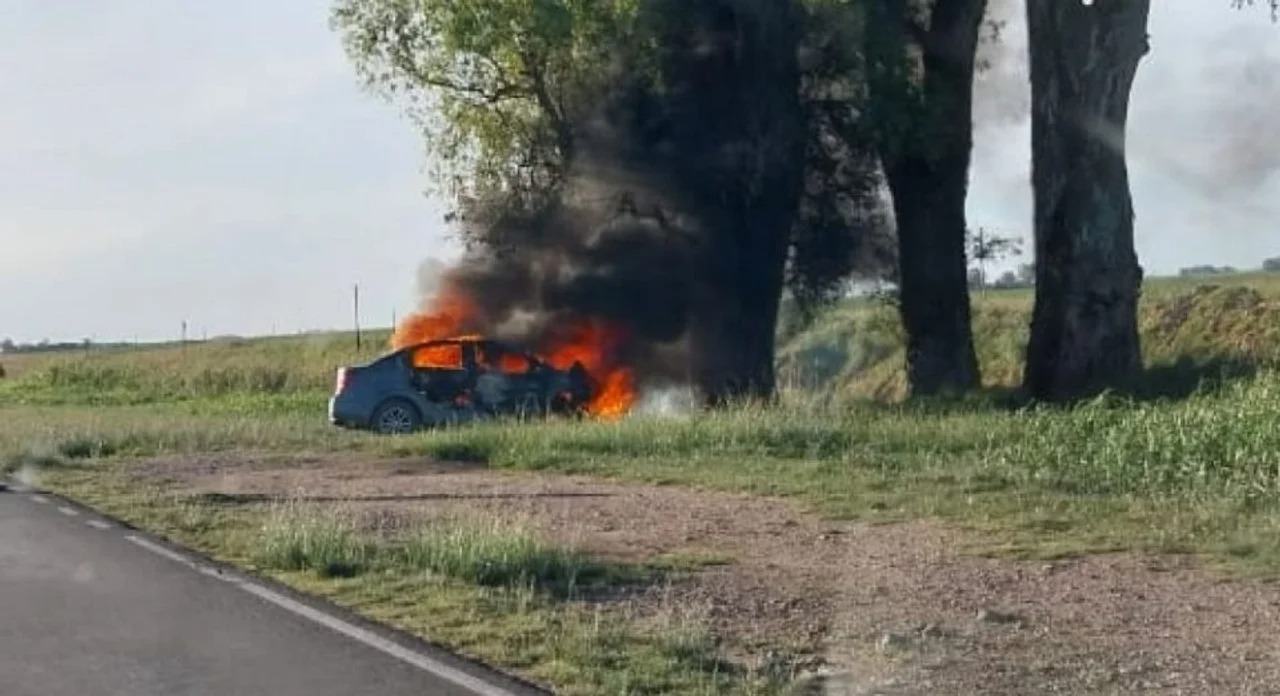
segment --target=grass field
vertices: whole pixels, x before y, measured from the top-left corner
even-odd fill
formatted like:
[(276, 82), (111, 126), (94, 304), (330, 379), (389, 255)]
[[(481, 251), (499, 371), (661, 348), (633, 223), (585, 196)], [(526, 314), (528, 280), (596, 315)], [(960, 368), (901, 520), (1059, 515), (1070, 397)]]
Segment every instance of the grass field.
[(476, 519), (458, 519), (390, 531), (363, 523), (353, 510), (289, 500), (232, 508), (175, 495), (157, 485), (138, 485), (122, 467), (100, 464), (52, 471), (48, 482), (57, 490), (224, 561), (234, 563), (453, 649), (520, 672), (565, 694), (782, 694), (786, 680), (736, 669), (719, 658), (715, 639), (701, 624), (684, 619), (676, 606), (660, 616), (631, 617), (603, 610), (579, 598), (594, 590), (650, 580), (663, 570), (660, 566), (628, 566), (598, 563), (573, 550), (543, 543), (534, 533), (518, 526)]
[[(780, 347), (780, 371), (788, 386), (781, 406), (677, 417), (639, 416), (615, 423), (498, 424), (391, 439), (338, 431), (324, 424), (324, 404), (336, 365), (357, 359), (350, 336), (250, 340), (99, 354), (2, 357), (11, 377), (0, 382), (0, 457), (9, 470), (41, 473), (50, 485), (191, 544), (528, 674), (573, 693), (773, 693), (783, 687), (760, 674), (737, 673), (717, 661), (714, 640), (694, 626), (601, 622), (565, 589), (580, 580), (614, 583), (648, 569), (596, 567), (570, 549), (549, 548), (519, 531), (466, 527), (413, 530), (405, 537), (377, 539), (294, 508), (248, 506), (235, 513), (168, 498), (162, 488), (141, 491), (124, 473), (136, 457), (216, 451), (351, 452), (473, 461), (495, 468), (551, 471), (789, 497), (828, 517), (885, 521), (932, 517), (981, 532), (972, 552), (1041, 557), (1113, 549), (1202, 553), (1236, 571), (1274, 574), (1280, 567), (1280, 377), (1280, 273), (1199, 280), (1153, 280), (1145, 289), (1140, 322), (1149, 372), (1130, 396), (1110, 396), (1071, 408), (1020, 409), (984, 396), (960, 402), (901, 404), (901, 333), (891, 309), (862, 301), (839, 306)], [(1027, 291), (990, 291), (975, 299), (975, 335), (988, 387), (1016, 386), (1030, 308)], [(556, 641), (534, 640), (553, 625)]]
[[(1255, 273), (1211, 278), (1156, 278), (1145, 284), (1140, 307), (1140, 327), (1145, 361), (1152, 370), (1145, 381), (1133, 387), (1147, 394), (1181, 395), (1194, 388), (1201, 376), (1218, 377), (1225, 371), (1234, 376), (1275, 366), (1280, 358), (1280, 274)], [(892, 308), (853, 301), (824, 315), (808, 330), (781, 345), (778, 365), (783, 379), (830, 395), (885, 400), (900, 398), (905, 388), (902, 329)], [(1032, 301), (1031, 290), (991, 290), (974, 296), (973, 332), (986, 386), (998, 388), (1012, 387), (1020, 381)]]

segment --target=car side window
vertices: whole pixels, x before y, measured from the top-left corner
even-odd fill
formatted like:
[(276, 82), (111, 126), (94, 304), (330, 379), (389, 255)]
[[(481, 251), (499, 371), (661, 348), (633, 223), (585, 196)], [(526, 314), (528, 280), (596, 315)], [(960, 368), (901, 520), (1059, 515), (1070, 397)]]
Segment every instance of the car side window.
[(424, 346), (414, 351), (412, 358), (412, 363), (415, 368), (424, 369), (462, 369), (464, 364), (462, 346), (458, 344), (440, 344)]
[(501, 370), (506, 373), (513, 374), (528, 374), (532, 369), (532, 362), (528, 357), (517, 353), (507, 353), (503, 355), (501, 362)]
[(533, 367), (533, 361), (528, 357), (519, 353), (506, 350), (496, 346), (484, 346), (478, 352), (478, 364), (485, 370), (517, 375), (529, 373)]

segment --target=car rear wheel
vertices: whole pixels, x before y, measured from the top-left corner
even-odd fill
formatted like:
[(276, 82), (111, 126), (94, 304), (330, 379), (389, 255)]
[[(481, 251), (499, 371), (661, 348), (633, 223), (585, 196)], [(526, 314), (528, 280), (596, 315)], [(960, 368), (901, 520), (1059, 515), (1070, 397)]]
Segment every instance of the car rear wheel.
[(374, 413), (372, 420), (373, 429), (377, 432), (383, 434), (406, 434), (417, 430), (422, 424), (422, 420), (416, 408), (410, 403), (402, 399), (392, 399), (379, 406)]

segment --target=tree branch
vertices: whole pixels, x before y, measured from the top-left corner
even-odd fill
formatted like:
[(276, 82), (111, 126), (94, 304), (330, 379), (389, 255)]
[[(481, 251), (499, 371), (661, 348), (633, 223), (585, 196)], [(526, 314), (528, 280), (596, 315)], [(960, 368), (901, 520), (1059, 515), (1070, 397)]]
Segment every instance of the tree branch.
[(489, 90), (479, 86), (457, 82), (444, 77), (437, 77), (422, 73), (415, 73), (415, 80), (425, 85), (454, 92), (476, 96), (482, 101), (488, 104), (494, 104), (513, 99), (530, 98), (529, 90), (519, 85), (507, 83), (501, 84), (497, 88)]
[(525, 73), (532, 87), (532, 95), (550, 120), (562, 158), (567, 164), (572, 158), (575, 141), (572, 130), (563, 109), (552, 96), (545, 75), (545, 60), (530, 50), (522, 51), (522, 60), (525, 65)]

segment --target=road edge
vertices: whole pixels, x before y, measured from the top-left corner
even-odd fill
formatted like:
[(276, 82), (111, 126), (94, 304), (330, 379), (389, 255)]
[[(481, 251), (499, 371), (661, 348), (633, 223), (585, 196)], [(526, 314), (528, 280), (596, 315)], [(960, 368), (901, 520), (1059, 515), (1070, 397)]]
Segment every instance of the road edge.
[[(289, 608), (250, 589), (254, 584), (314, 612), (369, 633), (403, 651), (420, 655), (500, 691), (506, 696), (547, 696), (555, 693), (493, 665), (456, 653), (425, 638), (380, 622), (319, 596), (304, 592), (281, 582), (227, 562), (217, 560), (200, 551), (189, 548), (153, 531), (135, 525), (61, 493), (0, 477), (0, 493), (39, 495), (109, 522), (163, 551), (162, 555), (195, 571), (219, 576), (238, 584), (247, 592), (295, 614), (319, 623), (326, 628), (384, 653), (389, 651), (352, 636), (330, 624)], [(411, 665), (452, 682), (448, 675), (439, 673), (419, 663), (408, 661)], [(407, 661), (400, 654), (391, 654), (395, 658)]]

